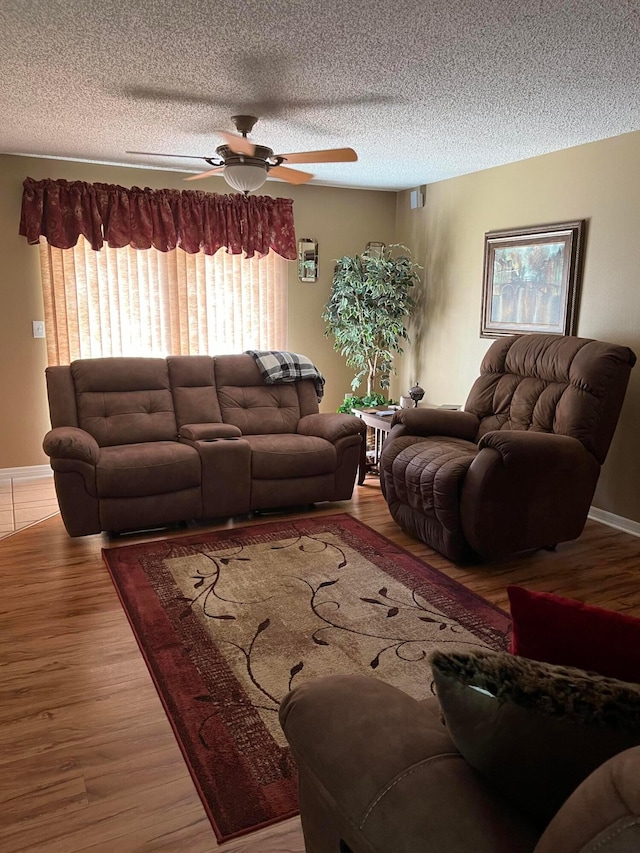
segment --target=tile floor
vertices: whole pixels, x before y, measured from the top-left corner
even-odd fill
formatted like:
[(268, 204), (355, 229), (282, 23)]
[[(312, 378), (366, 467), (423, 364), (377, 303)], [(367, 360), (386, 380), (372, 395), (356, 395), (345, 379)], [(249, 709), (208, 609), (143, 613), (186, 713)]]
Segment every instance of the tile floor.
[(4, 477), (0, 471), (0, 539), (4, 538), (58, 512), (58, 508), (52, 474), (14, 478)]

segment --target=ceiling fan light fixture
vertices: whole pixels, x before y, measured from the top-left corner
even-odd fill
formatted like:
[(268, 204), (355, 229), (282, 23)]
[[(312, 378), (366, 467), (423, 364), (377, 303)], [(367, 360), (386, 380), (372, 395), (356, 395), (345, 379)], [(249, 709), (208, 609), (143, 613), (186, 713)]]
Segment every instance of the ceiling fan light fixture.
[(225, 166), (223, 175), (227, 183), (233, 188), (246, 194), (260, 188), (265, 182), (267, 178), (267, 165), (258, 165), (243, 163), (238, 164), (230, 164)]

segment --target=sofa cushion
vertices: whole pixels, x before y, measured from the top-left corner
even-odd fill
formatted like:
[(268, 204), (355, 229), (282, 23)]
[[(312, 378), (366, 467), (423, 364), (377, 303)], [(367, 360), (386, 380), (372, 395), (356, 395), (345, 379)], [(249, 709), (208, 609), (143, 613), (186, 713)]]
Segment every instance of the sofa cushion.
[(132, 497), (157, 495), (169, 492), (174, 492), (200, 485), (201, 479), (201, 466), (200, 457), (196, 449), (188, 445), (175, 442), (156, 441), (156, 442), (130, 444), (102, 448), (96, 471), (97, 490), (99, 498)]
[(224, 386), (218, 388), (218, 395), (224, 423), (236, 425), (244, 435), (294, 433), (300, 418), (299, 402), (295, 386), (289, 385), (272, 386)]
[(527, 658), (594, 671), (602, 675), (631, 682), (640, 682), (640, 619), (621, 613), (604, 609), (544, 592), (537, 592), (510, 584), (507, 588), (513, 625), (512, 633), (511, 652)]
[(173, 440), (178, 435), (166, 359), (128, 357), (79, 360), (70, 365), (75, 388), (78, 422), (78, 426), (91, 434), (102, 447), (150, 441)]
[[(313, 383), (309, 380), (304, 382), (267, 385), (262, 378), (256, 362), (250, 355), (236, 355), (218, 356), (215, 360), (215, 376), (219, 402), (223, 421), (237, 426), (244, 435), (294, 433), (301, 416), (310, 412), (301, 410), (299, 391), (304, 384), (313, 388)], [(316, 402), (313, 411), (318, 411)]]
[(483, 651), (471, 653), (436, 652), (432, 657), (433, 674), (440, 705), (452, 739), (467, 761), (503, 795), (526, 814), (546, 825), (575, 788), (597, 767), (615, 754), (640, 743), (640, 687), (573, 668), (557, 666), (510, 655)]
[(287, 479), (301, 477), (310, 477), (334, 472), (337, 465), (337, 455), (335, 446), (324, 439), (312, 436), (305, 436), (294, 434), (276, 434), (272, 435), (254, 435), (244, 436), (251, 449), (251, 469), (252, 479)]
[[(221, 391), (226, 388), (259, 388), (284, 389), (286, 385), (279, 384), (268, 386), (263, 379), (254, 358), (244, 353), (236, 355), (224, 355), (216, 356), (214, 360), (215, 379), (219, 394), (221, 407), (224, 408)], [(289, 391), (294, 391), (297, 399), (296, 406), (299, 411), (298, 418), (318, 412), (318, 404), (313, 380), (302, 380), (289, 387)], [(270, 430), (254, 429), (249, 429), (245, 431), (252, 434), (268, 432)], [(292, 405), (293, 396), (287, 391), (286, 405)], [(233, 398), (230, 402), (231, 408), (235, 407), (236, 402)]]
[(215, 385), (214, 360), (211, 356), (168, 356), (167, 361), (178, 427), (188, 424), (221, 422), (222, 418)]

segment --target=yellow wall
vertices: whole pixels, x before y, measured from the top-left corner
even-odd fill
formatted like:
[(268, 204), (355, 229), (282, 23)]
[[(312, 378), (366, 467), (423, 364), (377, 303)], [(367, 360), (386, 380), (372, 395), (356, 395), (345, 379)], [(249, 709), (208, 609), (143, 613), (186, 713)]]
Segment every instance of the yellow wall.
[[(319, 240), (320, 276), (316, 284), (299, 283), (293, 262), (289, 274), (289, 349), (307, 354), (328, 377), (325, 411), (334, 410), (350, 387), (351, 373), (325, 336), (321, 313), (329, 294), (334, 258), (361, 251), (368, 241), (405, 241), (424, 268), (420, 302), (412, 331), (412, 343), (398, 360), (398, 376), (392, 381), (392, 393), (396, 398), (418, 379), (426, 389), (428, 402), (463, 403), (491, 340), (479, 337), (484, 239), (485, 231), (586, 218), (587, 224), (586, 252), (577, 327), (577, 334), (630, 345), (640, 356), (640, 133), (633, 133), (427, 186), (424, 209), (410, 210), (409, 192), (391, 193), (312, 186), (296, 187), (268, 181), (264, 192), (293, 198), (297, 237), (314, 237)], [(184, 187), (182, 174), (0, 155), (0, 287), (2, 310), (0, 314), (0, 400), (0, 469), (45, 463), (40, 442), (49, 425), (44, 382), (45, 343), (31, 337), (31, 320), (42, 318), (38, 252), (17, 235), (23, 177), (74, 179), (156, 187)], [(593, 503), (604, 510), (640, 522), (640, 455), (636, 433), (640, 417), (640, 367), (634, 369), (620, 422)], [(223, 180), (213, 178), (206, 188), (217, 193), (228, 190)]]
[[(2, 402), (0, 418), (0, 469), (43, 464), (48, 461), (41, 448), (42, 439), (49, 426), (44, 375), (46, 364), (45, 340), (32, 338), (31, 320), (43, 318), (38, 250), (18, 234), (22, 188), (24, 177), (77, 180), (139, 186), (184, 188), (183, 174), (0, 155), (0, 279), (0, 398)], [(332, 339), (325, 338), (321, 314), (330, 292), (334, 259), (346, 254), (361, 252), (369, 241), (392, 242), (395, 223), (396, 193), (312, 186), (294, 186), (268, 181), (261, 193), (293, 198), (297, 237), (314, 237), (319, 243), (319, 280), (315, 283), (301, 283), (297, 278), (297, 267), (293, 261), (289, 266), (289, 350), (308, 355), (327, 377), (326, 395), (322, 407), (324, 411), (334, 411), (349, 390), (353, 372), (345, 367), (343, 358), (332, 349)], [(213, 178), (205, 182), (208, 191), (224, 193), (229, 189), (222, 178)]]
[[(485, 231), (521, 227), (580, 219), (587, 219), (586, 251), (576, 334), (631, 346), (640, 357), (640, 131), (500, 167), (429, 185), (423, 209), (410, 210), (409, 192), (398, 193), (397, 238), (413, 250), (415, 259), (424, 266), (420, 303), (412, 333), (412, 344), (398, 360), (398, 375), (391, 386), (394, 396), (404, 393), (417, 379), (426, 390), (426, 400), (436, 403), (464, 403), (483, 356), (492, 341), (479, 337)], [(599, 482), (593, 505), (609, 512), (640, 522), (640, 447), (638, 427), (640, 420), (640, 366), (635, 366), (619, 425)]]

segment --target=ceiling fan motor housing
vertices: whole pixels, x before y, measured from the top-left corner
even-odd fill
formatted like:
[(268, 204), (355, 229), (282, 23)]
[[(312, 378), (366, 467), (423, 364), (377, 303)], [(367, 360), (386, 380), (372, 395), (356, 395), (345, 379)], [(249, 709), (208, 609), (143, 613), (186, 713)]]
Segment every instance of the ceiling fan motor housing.
[(216, 148), (216, 154), (223, 162), (225, 166), (234, 165), (250, 165), (257, 166), (268, 169), (281, 163), (283, 159), (275, 156), (272, 149), (265, 146), (256, 145), (254, 155), (240, 154), (233, 152), (228, 146), (224, 145)]

